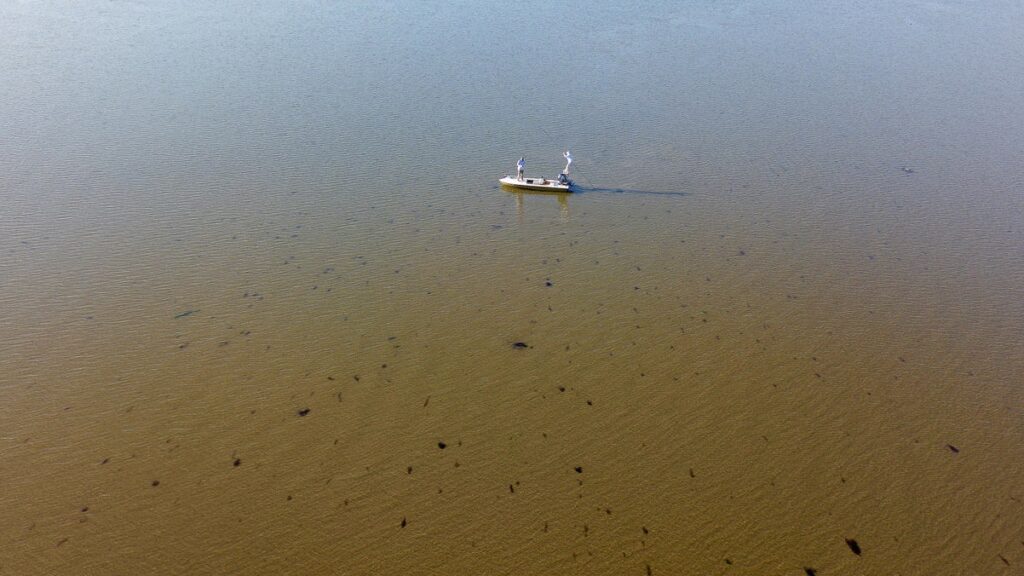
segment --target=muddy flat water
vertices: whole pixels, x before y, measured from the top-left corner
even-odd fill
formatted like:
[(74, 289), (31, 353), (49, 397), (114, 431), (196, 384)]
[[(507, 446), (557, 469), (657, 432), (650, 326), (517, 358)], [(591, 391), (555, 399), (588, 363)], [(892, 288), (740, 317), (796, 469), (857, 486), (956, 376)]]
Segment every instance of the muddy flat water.
[[(0, 11), (0, 574), (1020, 574), (1024, 569), (1024, 10), (1019, 2), (732, 2), (300, 2), (7, 2)], [(528, 174), (556, 175), (568, 146), (581, 192), (567, 196), (505, 192), (495, 183), (525, 154)]]

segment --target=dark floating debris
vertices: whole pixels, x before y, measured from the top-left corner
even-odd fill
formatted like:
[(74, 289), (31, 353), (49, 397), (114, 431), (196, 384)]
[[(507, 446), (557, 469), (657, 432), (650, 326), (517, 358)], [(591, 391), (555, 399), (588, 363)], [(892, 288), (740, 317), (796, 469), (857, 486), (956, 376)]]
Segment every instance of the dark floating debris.
[(816, 576), (816, 569), (812, 568), (805, 567), (804, 569), (806, 576)]
[(903, 166), (899, 169), (906, 174), (911, 174), (915, 173), (915, 170), (907, 166)]
[(545, 287), (551, 287), (553, 286), (553, 282), (552, 282), (549, 280), (545, 281)]
[(151, 486), (156, 487), (160, 485), (160, 481), (158, 480), (154, 480), (151, 482)]
[(180, 313), (174, 316), (174, 319), (178, 319), (190, 316), (191, 315), (200, 312), (200, 310), (196, 309), (192, 310), (188, 310)]
[(241, 462), (240, 458), (235, 458), (233, 462), (233, 466), (236, 467), (240, 466)]
[(853, 553), (860, 556), (862, 552), (861, 548), (856, 540), (847, 538), (845, 541)]
[(518, 342), (513, 343), (513, 347), (517, 349), (524, 349), (528, 348), (528, 345), (524, 342), (520, 341), (516, 341)]
[(946, 444), (946, 446), (952, 453), (957, 454), (960, 452), (959, 448), (951, 444)]
[(297, 412), (298, 416), (303, 417), (309, 414), (311, 410), (310, 408), (306, 408), (302, 409)]
[(584, 471), (583, 470), (581, 466), (577, 466), (573, 469), (577, 472), (576, 473), (580, 474)]
[(403, 517), (401, 521), (400, 526), (401, 528), (405, 528), (407, 526), (407, 522), (406, 517)]
[(689, 470), (689, 474), (691, 478), (695, 478), (695, 474), (693, 469), (691, 467)]
[(445, 442), (441, 441), (438, 442), (438, 447), (443, 450), (444, 449), (448, 446), (447, 445)]

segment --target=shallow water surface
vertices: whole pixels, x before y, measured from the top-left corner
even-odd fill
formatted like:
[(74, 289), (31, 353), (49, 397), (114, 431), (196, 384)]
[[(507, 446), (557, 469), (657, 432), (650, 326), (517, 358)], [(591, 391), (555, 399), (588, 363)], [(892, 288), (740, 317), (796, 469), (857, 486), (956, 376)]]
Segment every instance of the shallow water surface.
[[(0, 574), (453, 574), (915, 574), (1018, 573), (1024, 565), (1024, 292), (1024, 43), (1024, 10), (1015, 2), (758, 3), (730, 2), (568, 3), (343, 3), (10, 3), (0, 8), (0, 239)], [(524, 154), (530, 174), (555, 176), (565, 147), (573, 150), (576, 195), (522, 194), (499, 189), (496, 182)]]

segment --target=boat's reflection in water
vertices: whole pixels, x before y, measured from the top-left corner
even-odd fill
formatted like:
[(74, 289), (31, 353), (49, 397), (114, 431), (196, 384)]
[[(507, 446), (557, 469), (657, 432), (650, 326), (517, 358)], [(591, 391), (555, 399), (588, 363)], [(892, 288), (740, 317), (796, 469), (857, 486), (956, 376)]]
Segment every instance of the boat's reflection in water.
[(571, 194), (570, 192), (527, 191), (518, 190), (509, 192), (515, 199), (517, 219), (521, 225), (525, 211), (525, 205), (527, 197), (553, 197), (557, 200), (559, 207), (559, 220), (564, 223), (569, 221), (570, 217), (568, 198)]
[(513, 189), (502, 187), (502, 189), (515, 197), (517, 216), (521, 224), (524, 213), (526, 197), (555, 197), (559, 205), (560, 222), (568, 222), (570, 218), (568, 199), (570, 195), (589, 194), (622, 194), (655, 196), (663, 198), (681, 198), (691, 196), (691, 192), (669, 191), (655, 191), (619, 188), (579, 187), (574, 186), (573, 192)]

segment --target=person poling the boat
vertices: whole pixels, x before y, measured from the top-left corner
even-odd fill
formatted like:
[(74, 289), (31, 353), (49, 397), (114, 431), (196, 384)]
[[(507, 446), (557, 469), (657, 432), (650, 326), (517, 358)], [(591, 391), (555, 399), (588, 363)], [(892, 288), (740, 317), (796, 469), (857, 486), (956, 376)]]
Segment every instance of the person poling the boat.
[(525, 162), (525, 157), (521, 157), (517, 163), (517, 180), (523, 180), (524, 176)]
[(569, 182), (568, 176), (571, 164), (573, 160), (571, 155), (568, 149), (563, 155), (567, 162), (565, 169), (559, 174), (558, 179), (559, 184), (568, 184)]

